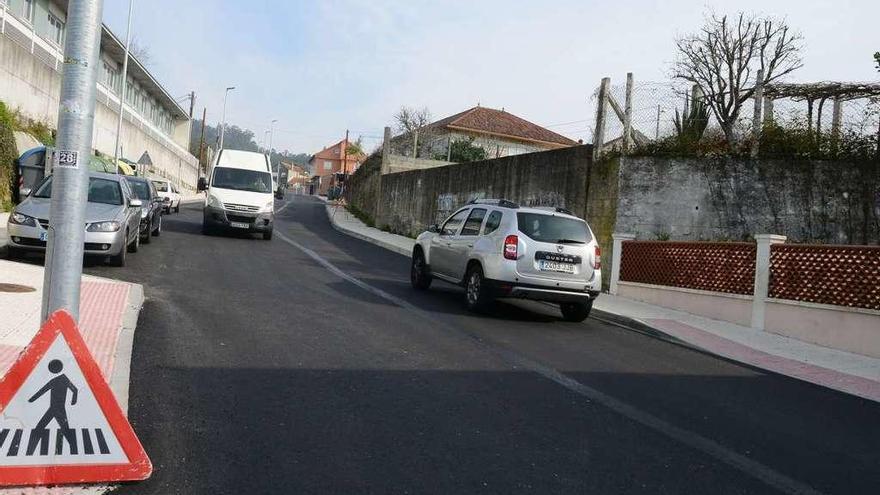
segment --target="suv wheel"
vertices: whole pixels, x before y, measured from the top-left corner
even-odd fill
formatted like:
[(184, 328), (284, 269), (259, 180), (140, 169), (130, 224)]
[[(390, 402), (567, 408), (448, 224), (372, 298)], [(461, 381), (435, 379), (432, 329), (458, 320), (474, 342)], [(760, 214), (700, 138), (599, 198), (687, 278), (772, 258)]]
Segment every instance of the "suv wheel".
[(592, 300), (585, 303), (561, 303), (560, 306), (564, 321), (575, 322), (583, 322), (589, 315), (592, 308)]
[(418, 290), (427, 290), (430, 286), (432, 282), (432, 278), (427, 269), (427, 265), (425, 261), (424, 255), (421, 250), (416, 250), (412, 256), (411, 271), (411, 281), (412, 287)]
[(491, 299), (488, 288), (485, 286), (482, 269), (479, 265), (473, 265), (467, 272), (465, 284), (465, 297), (467, 308), (471, 311), (479, 312), (485, 310), (491, 302)]

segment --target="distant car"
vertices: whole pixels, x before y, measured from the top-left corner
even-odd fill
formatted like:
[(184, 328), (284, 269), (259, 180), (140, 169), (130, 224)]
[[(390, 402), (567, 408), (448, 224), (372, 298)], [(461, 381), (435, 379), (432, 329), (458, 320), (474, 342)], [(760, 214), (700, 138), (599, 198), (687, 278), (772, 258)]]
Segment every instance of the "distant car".
[[(125, 266), (127, 252), (137, 252), (140, 244), (139, 229), (143, 202), (134, 197), (127, 181), (121, 175), (91, 172), (89, 176), (88, 201), (86, 209), (84, 250), (86, 255), (106, 256), (114, 266)], [(37, 186), (34, 192), (14, 209), (8, 220), (9, 243), (7, 247), (9, 256), (15, 258), (28, 251), (45, 251), (48, 238), (49, 216), (53, 178), (50, 174)]]
[(160, 236), (162, 227), (162, 218), (164, 207), (163, 199), (159, 196), (157, 191), (153, 182), (143, 177), (134, 177), (128, 176), (126, 179), (134, 195), (142, 201), (140, 230), (141, 240), (142, 243), (149, 244), (153, 236)]
[(600, 250), (590, 228), (585, 221), (560, 208), (526, 208), (505, 200), (477, 200), (455, 212), (439, 226), (433, 226), (418, 237), (411, 258), (411, 283), (415, 289), (426, 290), (434, 278), (466, 287), (466, 306), (472, 310), (483, 310), (494, 298), (511, 298), (528, 299), (558, 303), (565, 321), (582, 321), (588, 317), (594, 300), (601, 291)]
[(163, 199), (165, 212), (170, 214), (173, 210), (176, 213), (180, 211), (180, 203), (181, 199), (179, 191), (176, 185), (168, 179), (153, 179), (152, 181), (156, 188), (160, 197)]

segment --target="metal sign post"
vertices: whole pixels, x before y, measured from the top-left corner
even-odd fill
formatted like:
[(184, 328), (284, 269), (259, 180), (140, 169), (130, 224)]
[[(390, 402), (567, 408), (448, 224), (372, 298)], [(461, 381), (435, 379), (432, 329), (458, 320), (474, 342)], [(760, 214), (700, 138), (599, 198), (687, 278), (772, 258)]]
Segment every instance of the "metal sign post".
[(53, 158), (53, 177), (50, 212), (50, 223), (45, 265), (41, 321), (45, 321), (49, 315), (59, 309), (66, 309), (74, 318), (78, 320), (85, 230), (85, 211), (87, 202), (89, 174), (88, 165), (91, 151), (96, 92), (97, 63), (99, 52), (103, 0), (69, 0), (59, 110), (56, 152)]

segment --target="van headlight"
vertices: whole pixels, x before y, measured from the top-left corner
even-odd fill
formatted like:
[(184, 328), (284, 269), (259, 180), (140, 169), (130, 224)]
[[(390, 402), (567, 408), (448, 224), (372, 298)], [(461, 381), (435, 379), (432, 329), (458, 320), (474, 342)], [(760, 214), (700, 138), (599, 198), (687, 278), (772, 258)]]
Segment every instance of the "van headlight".
[(268, 213), (273, 212), (274, 208), (274, 200), (270, 201), (260, 209), (260, 213)]
[(36, 227), (36, 218), (31, 217), (17, 212), (13, 212), (9, 219), (10, 223), (26, 226)]
[(120, 228), (120, 223), (115, 221), (104, 221), (102, 222), (97, 222), (89, 224), (86, 230), (90, 232), (117, 232)]
[(223, 208), (223, 204), (217, 197), (213, 195), (209, 195), (208, 198), (207, 203), (209, 207)]

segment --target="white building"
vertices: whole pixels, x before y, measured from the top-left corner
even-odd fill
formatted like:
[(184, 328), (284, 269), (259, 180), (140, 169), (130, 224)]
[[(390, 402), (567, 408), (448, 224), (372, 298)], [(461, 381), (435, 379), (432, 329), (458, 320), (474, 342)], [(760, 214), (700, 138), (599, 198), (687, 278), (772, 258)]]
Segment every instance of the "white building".
[[(18, 109), (23, 115), (56, 128), (60, 90), (67, 5), (67, 1), (49, 0), (0, 0), (0, 98), (10, 109)], [(146, 150), (154, 163), (147, 175), (167, 177), (178, 182), (183, 189), (195, 189), (198, 173), (198, 160), (188, 152), (191, 121), (189, 115), (140, 62), (130, 55), (120, 156), (136, 162)], [(114, 154), (124, 51), (124, 44), (104, 25), (102, 31), (93, 140), (93, 148), (109, 156)]]

